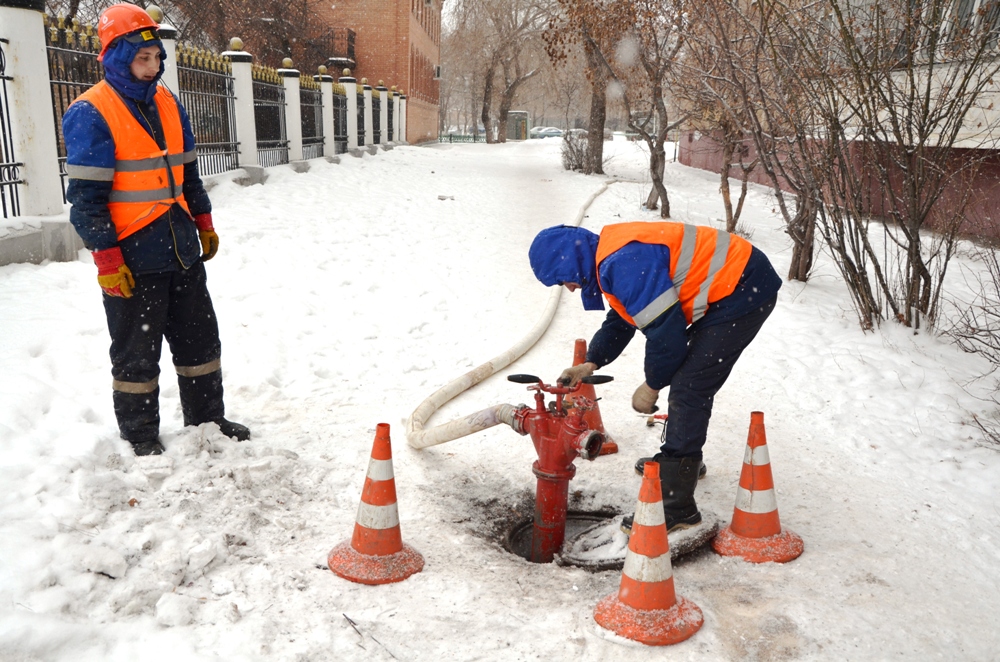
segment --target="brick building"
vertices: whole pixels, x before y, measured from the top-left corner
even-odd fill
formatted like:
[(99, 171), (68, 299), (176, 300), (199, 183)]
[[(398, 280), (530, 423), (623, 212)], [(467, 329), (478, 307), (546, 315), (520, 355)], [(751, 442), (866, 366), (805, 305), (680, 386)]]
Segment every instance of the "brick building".
[(356, 33), (355, 48), (356, 65), (351, 74), (358, 79), (367, 78), (369, 85), (376, 86), (381, 79), (387, 87), (395, 86), (407, 95), (407, 142), (414, 143), (438, 139), (439, 81), (434, 78), (434, 67), (440, 63), (441, 13), (442, 0), (334, 0), (314, 5), (314, 11), (333, 25), (352, 29)]

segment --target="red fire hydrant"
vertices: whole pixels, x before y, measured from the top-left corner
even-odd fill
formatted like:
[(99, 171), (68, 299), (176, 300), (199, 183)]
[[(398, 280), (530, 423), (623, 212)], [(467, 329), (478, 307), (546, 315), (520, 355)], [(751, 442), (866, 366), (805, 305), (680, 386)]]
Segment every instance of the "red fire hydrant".
[[(576, 471), (573, 460), (579, 457), (590, 461), (598, 456), (605, 439), (604, 433), (588, 428), (583, 415), (596, 406), (595, 401), (578, 396), (574, 396), (574, 406), (567, 411), (563, 408), (563, 396), (580, 390), (580, 385), (573, 387), (545, 384), (533, 375), (518, 374), (508, 376), (509, 381), (531, 385), (527, 390), (535, 392), (535, 408), (520, 405), (514, 413), (511, 427), (521, 435), (530, 434), (538, 457), (532, 468), (537, 480), (532, 541), (529, 561), (539, 563), (551, 562), (564, 543), (568, 503), (568, 486)], [(601, 375), (584, 378), (584, 383), (599, 384), (611, 381), (613, 377)], [(556, 395), (555, 400), (546, 408), (544, 392)]]

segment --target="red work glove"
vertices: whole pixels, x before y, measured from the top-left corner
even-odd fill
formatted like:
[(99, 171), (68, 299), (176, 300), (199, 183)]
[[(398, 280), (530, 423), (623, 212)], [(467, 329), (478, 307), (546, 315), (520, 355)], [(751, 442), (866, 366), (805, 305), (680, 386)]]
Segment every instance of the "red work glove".
[(132, 273), (125, 264), (120, 248), (116, 247), (93, 252), (94, 261), (98, 268), (98, 281), (106, 295), (119, 297), (130, 298), (135, 284)]
[(211, 213), (204, 213), (194, 216), (194, 220), (199, 230), (199, 236), (202, 246), (204, 262), (211, 259), (217, 254), (219, 246), (219, 238), (217, 234), (214, 230)]

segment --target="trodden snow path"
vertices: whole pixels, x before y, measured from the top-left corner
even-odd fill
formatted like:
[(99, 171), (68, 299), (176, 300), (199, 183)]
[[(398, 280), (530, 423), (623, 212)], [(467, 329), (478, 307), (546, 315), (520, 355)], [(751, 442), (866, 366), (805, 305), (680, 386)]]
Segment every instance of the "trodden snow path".
[[(694, 637), (663, 652), (626, 642), (598, 628), (591, 617), (597, 601), (618, 588), (619, 574), (528, 563), (500, 548), (503, 525), (534, 494), (531, 441), (502, 426), (419, 452), (407, 446), (402, 425), (416, 405), (442, 385), (509, 347), (536, 323), (549, 294), (530, 274), (525, 251), (537, 230), (571, 220), (603, 180), (562, 171), (556, 139), (516, 144), (406, 147), (333, 165), (320, 162), (304, 175), (276, 167), (263, 187), (221, 184), (211, 192), (222, 249), (207, 268), (223, 336), (227, 415), (253, 428), (251, 442), (234, 444), (210, 426), (182, 429), (169, 355), (162, 358), (161, 411), (165, 457), (136, 460), (118, 437), (111, 407), (107, 336), (94, 267), (85, 252), (78, 262), (0, 267), (0, 660), (518, 660), (695, 659), (772, 660), (993, 659), (1000, 644), (998, 524), (999, 453), (982, 445), (970, 416), (987, 412), (985, 363), (936, 338), (892, 326), (865, 335), (858, 330), (846, 293), (823, 255), (809, 284), (785, 283), (777, 308), (718, 396), (705, 457), (709, 472), (696, 492), (700, 505), (729, 521), (752, 411), (763, 411), (781, 521), (805, 539), (805, 554), (787, 565), (754, 565), (704, 552), (674, 564), (675, 590), (703, 610), (706, 624)], [(425, 570), (400, 583), (375, 587), (342, 581), (324, 566), (328, 552), (352, 533), (377, 422), (390, 423), (402, 537), (425, 557)], [(599, 388), (603, 420), (622, 451), (579, 466), (570, 487), (574, 508), (632, 510), (640, 486), (631, 464), (656, 450), (659, 432), (630, 410), (631, 393), (642, 378), (642, 339), (638, 337), (620, 359), (602, 371), (616, 380)], [(578, 295), (566, 294), (548, 333), (517, 363), (446, 405), (428, 423), (429, 427), (498, 403), (525, 403), (531, 394), (503, 377), (522, 371), (552, 380), (571, 362), (575, 338), (590, 338), (603, 316), (581, 310)], [(638, 208), (647, 191), (644, 156), (634, 142), (612, 142), (607, 171), (621, 180), (595, 200), (582, 224), (594, 230), (609, 222), (657, 218)], [(722, 216), (716, 175), (673, 165), (666, 172), (674, 219), (704, 225)], [(765, 189), (754, 188), (744, 213), (754, 241), (785, 274), (790, 247)], [(978, 268), (964, 252), (954, 271)]]

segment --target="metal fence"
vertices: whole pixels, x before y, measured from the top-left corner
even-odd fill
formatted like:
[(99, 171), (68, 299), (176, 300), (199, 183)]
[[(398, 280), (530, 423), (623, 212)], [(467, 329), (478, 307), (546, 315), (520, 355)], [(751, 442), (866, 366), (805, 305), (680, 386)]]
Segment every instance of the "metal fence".
[(103, 79), (103, 66), (96, 60), (100, 49), (100, 43), (91, 26), (82, 27), (75, 21), (68, 25), (63, 18), (55, 19), (45, 16), (47, 26), (46, 39), (50, 86), (53, 102), (53, 116), (57, 140), (58, 159), (64, 204), (66, 184), (66, 151), (62, 128), (62, 117), (69, 105), (82, 93)]
[(238, 149), (235, 133), (235, 104), (234, 81), (229, 63), (217, 55), (200, 50), (190, 49), (179, 43), (177, 50), (179, 89), (180, 99), (188, 113), (196, 140), (198, 156), (199, 174), (204, 175), (216, 174), (239, 168)]
[(348, 144), (347, 125), (347, 99), (345, 91), (342, 85), (335, 83), (333, 87), (334, 136), (335, 150), (336, 154), (346, 153)]
[(365, 114), (364, 110), (365, 102), (362, 86), (358, 85), (357, 104), (357, 136), (358, 145), (361, 146), (367, 144), (366, 135), (367, 128), (365, 124)]
[(285, 129), (285, 88), (280, 78), (274, 70), (254, 65), (254, 75), (253, 86), (254, 108), (259, 166), (268, 167), (289, 163), (288, 142)]
[(373, 91), (372, 98), (372, 142), (377, 145), (381, 142), (381, 98), (377, 95), (378, 91)]
[(10, 43), (8, 39), (0, 37), (0, 205), (2, 209), (4, 219), (20, 215), (20, 208), (19, 187), (22, 182), (19, 169), (23, 164), (17, 162), (13, 147), (12, 126), (7, 91), (7, 81), (14, 79), (6, 73), (6, 57), (3, 45)]
[(475, 134), (471, 135), (463, 134), (440, 134), (437, 142), (448, 143), (467, 143), (486, 142), (485, 134)]
[(322, 94), (318, 83), (304, 78), (301, 81), (300, 95), (303, 159), (310, 159), (324, 156), (323, 112), (322, 101)]
[(392, 142), (394, 139), (394, 109), (395, 105), (393, 102), (393, 95), (389, 93), (386, 103), (388, 104), (387, 111), (387, 125), (386, 129), (388, 142)]

